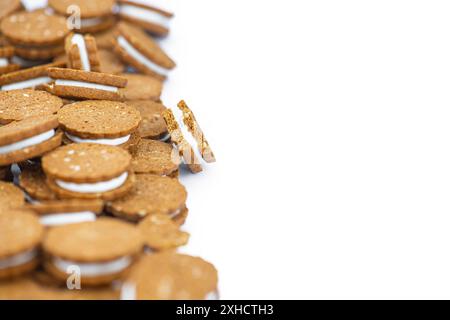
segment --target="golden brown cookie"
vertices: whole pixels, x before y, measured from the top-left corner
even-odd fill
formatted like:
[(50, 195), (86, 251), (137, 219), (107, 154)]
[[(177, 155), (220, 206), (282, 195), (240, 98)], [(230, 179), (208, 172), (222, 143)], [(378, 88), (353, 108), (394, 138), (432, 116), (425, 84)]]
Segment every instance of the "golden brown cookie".
[(99, 49), (98, 52), (98, 56), (101, 63), (100, 67), (101, 71), (102, 72), (112, 74), (119, 74), (124, 72), (126, 68), (126, 67), (122, 62), (119, 57), (112, 52), (105, 49)]
[(145, 245), (146, 245), (153, 250), (157, 251), (170, 250), (187, 244), (190, 235), (186, 232), (181, 231), (178, 226), (168, 215), (162, 214), (155, 214), (147, 217), (139, 223), (138, 228), (144, 240)]
[(25, 203), (25, 195), (22, 190), (21, 190), (12, 183), (0, 181), (0, 211), (3, 211), (8, 208), (21, 208)]
[(25, 211), (4, 210), (0, 215), (0, 279), (8, 278), (22, 274), (35, 268), (38, 263), (38, 258), (39, 254), (38, 249), (44, 233), (43, 228), (39, 222), (38, 218), (32, 213)]
[(6, 17), (17, 11), (21, 10), (23, 8), (21, 2), (21, 0), (0, 0), (0, 20), (1, 20)]
[(115, 26), (112, 27), (105, 31), (93, 34), (95, 38), (97, 43), (97, 47), (100, 49), (111, 50), (113, 49), (113, 42), (115, 38), (117, 35), (117, 31)]
[(65, 44), (65, 50), (67, 57), (68, 64), (68, 68), (81, 70), (88, 71), (100, 72), (100, 57), (99, 57), (95, 38), (91, 35), (87, 35), (75, 34), (73, 33), (66, 37)]
[(50, 188), (57, 193), (60, 198), (85, 198), (90, 199), (101, 198), (107, 200), (115, 199), (124, 195), (132, 188), (134, 180), (134, 176), (129, 170), (131, 163), (131, 157), (128, 152), (119, 147), (87, 143), (82, 143), (78, 144), (72, 144), (61, 147), (45, 155), (42, 159), (42, 167), (48, 178), (47, 182)]
[(185, 203), (187, 198), (187, 193), (185, 187), (176, 179), (148, 174), (137, 174), (135, 184), (132, 190), (123, 197), (106, 203), (106, 210), (118, 217), (131, 221), (138, 221), (151, 214), (158, 214), (175, 215), (182, 211), (185, 207)]
[(142, 300), (202, 300), (207, 299), (212, 294), (216, 293), (218, 289), (218, 274), (216, 268), (210, 263), (200, 258), (169, 252), (164, 252), (144, 256), (136, 265), (132, 270), (125, 284), (122, 288), (122, 299), (127, 300), (131, 299)]
[(110, 145), (122, 146), (130, 143), (131, 136), (136, 130), (141, 120), (140, 113), (133, 107), (120, 102), (91, 100), (71, 104), (63, 107), (58, 113), (58, 117), (60, 125), (68, 139), (72, 142), (79, 143), (86, 143), (86, 142)]
[(174, 14), (156, 7), (132, 1), (128, 1), (120, 0), (119, 3), (118, 14), (120, 18), (132, 24), (136, 25), (157, 36), (166, 36), (169, 32), (169, 23)]
[(62, 133), (55, 131), (58, 125), (58, 121), (55, 115), (47, 116), (29, 117), (23, 120), (10, 123), (0, 127), (0, 165), (5, 165), (19, 162), (39, 156), (57, 147), (61, 144)]
[[(13, 57), (14, 53), (14, 47), (10, 46), (6, 46), (4, 47), (0, 47), (0, 75), (3, 74), (15, 71), (19, 69), (20, 69), (20, 65), (17, 64), (12, 62), (11, 59)], [(0, 4), (1, 6), (1, 1)]]
[(81, 273), (81, 285), (96, 285), (108, 283), (119, 278), (127, 272), (142, 249), (143, 243), (140, 233), (133, 225), (110, 218), (101, 218), (96, 221), (72, 224), (50, 229), (43, 243), (43, 248), (46, 256), (45, 267), (49, 273), (62, 280), (67, 278), (66, 270), (69, 266), (74, 265), (78, 266)]
[(49, 0), (48, 5), (58, 13), (62, 15), (68, 15), (68, 8), (71, 6), (77, 6), (80, 10), (81, 18), (92, 18), (112, 15), (113, 11), (113, 8), (115, 4), (115, 0), (98, 0), (94, 1), (90, 0)]
[(96, 72), (90, 72), (72, 69), (54, 68), (48, 68), (48, 75), (56, 81), (46, 87), (46, 90), (58, 96), (68, 98), (88, 100), (121, 100), (123, 99), (119, 89), (125, 87), (127, 83), (127, 79), (120, 76)]
[(114, 42), (114, 49), (126, 63), (143, 73), (157, 78), (163, 80), (166, 78), (170, 70), (176, 66), (175, 62), (162, 50), (156, 42), (141, 29), (133, 26), (124, 22), (120, 22), (118, 25), (118, 36)]
[(132, 156), (132, 170), (136, 173), (148, 173), (163, 176), (172, 176), (177, 174), (179, 165), (181, 161), (177, 151), (169, 144), (158, 141), (146, 139), (141, 139), (138, 144), (130, 148), (129, 150)]
[(15, 45), (15, 55), (21, 58), (26, 59), (32, 61), (38, 61), (38, 64), (40, 64), (39, 61), (51, 59), (63, 53), (64, 51), (64, 46), (61, 44), (57, 44), (59, 45), (40, 47), (42, 46), (36, 47), (19, 45)]
[(20, 164), (21, 172), (19, 178), (19, 184), (32, 199), (40, 201), (53, 200), (57, 199), (56, 194), (50, 189), (46, 183), (46, 177), (40, 165), (41, 164), (25, 164), (27, 165)]
[(43, 91), (38, 91), (27, 89), (19, 89), (21, 90), (5, 91), (0, 91), (0, 124), (6, 124), (15, 121), (23, 120), (28, 117), (39, 116), (45, 116), (54, 114), (64, 105), (60, 98)]
[(160, 140), (164, 141), (168, 139), (169, 135), (167, 131), (167, 127), (163, 117), (163, 112), (167, 109), (161, 103), (149, 100), (135, 100), (131, 101), (127, 101), (126, 103), (136, 108), (140, 113), (142, 120), (138, 128), (138, 132), (142, 138), (149, 138), (155, 140)]
[(146, 100), (159, 101), (161, 95), (162, 89), (162, 83), (157, 79), (144, 75), (125, 73), (120, 74), (120, 76), (125, 78), (128, 80), (127, 85), (125, 88), (119, 90), (122, 95), (126, 101), (134, 100)]

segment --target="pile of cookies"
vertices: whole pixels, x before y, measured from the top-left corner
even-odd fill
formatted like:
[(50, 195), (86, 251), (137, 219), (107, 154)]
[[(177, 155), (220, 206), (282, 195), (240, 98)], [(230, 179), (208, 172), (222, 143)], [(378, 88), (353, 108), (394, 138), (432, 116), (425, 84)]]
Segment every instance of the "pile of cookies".
[(218, 275), (214, 266), (200, 258), (177, 253), (177, 248), (188, 243), (190, 234), (180, 230), (188, 217), (187, 199), (188, 193), (179, 180), (180, 171), (198, 173), (206, 165), (215, 161), (215, 157), (191, 109), (182, 101), (173, 109), (166, 108), (160, 99), (164, 81), (176, 64), (160, 47), (154, 37), (164, 37), (169, 33), (168, 23), (173, 15), (162, 9), (129, 1), (101, 0), (49, 0), (48, 7), (31, 12), (24, 10), (20, 1), (0, 0), (0, 285), (0, 299), (215, 299), (218, 294)]

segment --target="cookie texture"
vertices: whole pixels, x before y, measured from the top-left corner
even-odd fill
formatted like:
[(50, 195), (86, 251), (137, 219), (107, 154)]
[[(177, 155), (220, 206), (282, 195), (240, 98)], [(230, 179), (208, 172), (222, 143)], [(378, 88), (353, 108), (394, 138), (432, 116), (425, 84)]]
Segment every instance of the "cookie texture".
[(169, 144), (163, 142), (146, 139), (141, 139), (138, 144), (130, 148), (130, 152), (132, 156), (132, 170), (137, 173), (147, 173), (165, 176), (169, 176), (178, 170), (179, 165), (181, 161), (176, 150)]
[(148, 174), (136, 174), (136, 182), (130, 193), (119, 199), (107, 203), (106, 207), (108, 211), (117, 216), (132, 221), (137, 221), (151, 214), (165, 214), (169, 215), (184, 208), (187, 197), (187, 193), (185, 188), (178, 180), (166, 177)]
[(99, 49), (98, 52), (98, 57), (100, 62), (100, 71), (105, 73), (114, 74), (119, 74), (124, 72), (126, 68), (126, 67), (122, 62), (113, 52), (103, 49)]
[[(67, 56), (68, 68), (74, 69), (78, 69), (83, 70), (83, 65), (79, 45), (72, 43), (72, 41), (74, 34), (71, 34), (65, 38), (65, 51)], [(87, 55), (89, 62), (90, 69), (85, 71), (100, 72), (100, 59), (98, 55), (98, 52), (95, 38), (90, 35), (83, 35)]]
[(47, 69), (51, 67), (61, 67), (65, 65), (65, 62), (57, 62), (55, 63), (45, 64), (13, 72), (5, 74), (0, 76), (0, 86), (13, 83), (27, 80), (40, 77), (48, 76)]
[(25, 59), (32, 60), (46, 60), (51, 59), (59, 55), (64, 52), (64, 46), (61, 44), (45, 47), (34, 47), (15, 45), (15, 52), (17, 56)]
[(41, 116), (29, 117), (25, 119), (20, 121), (12, 122), (6, 125), (0, 127), (0, 146), (6, 145), (26, 139), (55, 128), (58, 126), (58, 120), (56, 115), (50, 115), (48, 116)]
[(8, 16), (12, 13), (16, 11), (18, 11), (23, 8), (22, 7), (21, 0), (0, 0), (0, 20)]
[(56, 79), (61, 79), (79, 81), (99, 84), (112, 86), (122, 88), (127, 85), (127, 79), (120, 76), (97, 72), (89, 72), (81, 70), (61, 68), (48, 68), (48, 73), (51, 78)]
[(106, 101), (84, 101), (71, 104), (64, 107), (58, 112), (58, 117), (60, 125), (64, 131), (81, 138), (97, 139), (104, 138), (118, 138), (128, 135), (137, 129), (141, 120), (140, 113), (133, 107), (120, 102)]
[(68, 7), (74, 5), (80, 7), (81, 18), (88, 18), (99, 17), (109, 15), (113, 13), (114, 0), (98, 0), (94, 1), (90, 0), (49, 0), (48, 5), (61, 15), (68, 15), (67, 11)]
[(162, 90), (162, 82), (159, 80), (149, 76), (143, 75), (126, 73), (122, 73), (120, 76), (127, 79), (127, 83), (126, 87), (119, 90), (123, 96), (125, 100), (129, 101), (136, 100), (147, 100), (158, 101), (160, 98)]
[(187, 244), (189, 238), (189, 234), (180, 230), (178, 225), (167, 215), (161, 214), (155, 214), (147, 217), (140, 222), (138, 226), (139, 231), (140, 231), (146, 245), (152, 249), (159, 251), (173, 249)]
[(62, 42), (64, 38), (69, 32), (65, 18), (60, 16), (49, 14), (41, 10), (31, 12), (23, 12), (15, 13), (2, 20), (0, 27), (1, 32), (6, 36), (8, 40), (15, 44), (24, 45), (30, 45), (41, 46), (58, 44)]
[(104, 204), (102, 200), (95, 199), (89, 200), (73, 199), (68, 200), (64, 200), (48, 201), (30, 204), (25, 206), (26, 209), (31, 210), (39, 214), (67, 213), (76, 212), (86, 211), (90, 211), (98, 214), (102, 212)]
[(51, 190), (46, 183), (46, 177), (40, 165), (41, 164), (28, 164), (26, 165), (21, 165), (21, 173), (19, 177), (19, 183), (20, 187), (24, 189), (28, 195), (32, 198), (36, 200), (43, 201), (48, 201), (57, 199), (56, 193)]
[(116, 25), (103, 32), (98, 32), (92, 35), (94, 36), (96, 40), (97, 46), (99, 49), (104, 49), (109, 50), (113, 49), (113, 41), (117, 35)]
[(45, 116), (54, 114), (62, 107), (63, 103), (61, 99), (46, 92), (27, 89), (22, 90), (4, 91), (0, 91), (0, 124), (6, 124), (11, 122), (22, 120), (29, 117), (38, 116)]
[(121, 148), (117, 147), (97, 144), (84, 143), (82, 144), (72, 144), (61, 147), (45, 155), (42, 159), (42, 167), (47, 176), (54, 179), (60, 179), (64, 181), (79, 183), (84, 183), (104, 181), (117, 177), (129, 169), (131, 162), (131, 157), (129, 153)]
[(166, 124), (163, 117), (163, 113), (167, 108), (161, 103), (149, 100), (134, 100), (132, 101), (127, 101), (126, 103), (136, 108), (139, 112), (141, 116), (142, 120), (138, 128), (138, 132), (142, 138), (148, 138), (158, 140), (163, 138), (168, 135), (167, 128)]
[(5, 182), (0, 180), (0, 211), (4, 211), (8, 208), (20, 208), (24, 205), (25, 201), (25, 195), (22, 190), (17, 187), (12, 183)]

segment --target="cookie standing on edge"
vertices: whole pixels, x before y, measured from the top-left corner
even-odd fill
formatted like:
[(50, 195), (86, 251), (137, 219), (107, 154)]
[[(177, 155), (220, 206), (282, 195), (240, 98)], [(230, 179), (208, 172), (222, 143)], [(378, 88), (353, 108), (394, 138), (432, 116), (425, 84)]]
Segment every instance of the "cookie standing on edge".
[(0, 127), (0, 165), (5, 165), (19, 162), (39, 156), (61, 145), (62, 133), (55, 131), (58, 126), (58, 121), (56, 115), (48, 116), (30, 117), (20, 121), (12, 122), (6, 125)]
[(42, 85), (50, 83), (52, 80), (48, 75), (47, 68), (54, 67), (60, 67), (65, 66), (65, 62), (60, 62), (56, 63), (52, 63), (38, 66), (13, 72), (5, 74), (0, 76), (0, 90), (5, 91), (22, 89), (31, 88), (40, 88)]
[(167, 130), (167, 127), (163, 117), (163, 113), (167, 108), (161, 103), (149, 100), (135, 100), (133, 101), (127, 101), (126, 103), (136, 108), (140, 113), (142, 120), (138, 128), (138, 132), (142, 138), (148, 138), (154, 140), (167, 141), (170, 137), (170, 136)]
[(63, 102), (60, 98), (43, 91), (38, 91), (27, 89), (20, 89), (22, 90), (4, 91), (0, 91), (0, 124), (6, 124), (15, 121), (19, 121), (29, 117), (38, 116), (46, 116), (54, 114), (63, 106)]
[(161, 81), (155, 78), (149, 76), (137, 74), (123, 73), (119, 75), (127, 79), (127, 86), (124, 88), (119, 90), (123, 96), (125, 101), (134, 100), (146, 100), (159, 101), (162, 91), (163, 86)]
[(119, 88), (124, 88), (127, 83), (127, 79), (116, 75), (94, 72), (90, 72), (72, 69), (54, 68), (49, 68), (48, 73), (51, 78), (56, 80), (55, 82), (47, 86), (46, 90), (53, 94), (61, 97), (87, 100), (91, 99), (102, 100), (122, 100), (122, 96), (119, 92)]
[(65, 41), (65, 49), (67, 57), (68, 64), (68, 68), (81, 70), (85, 71), (89, 71), (100, 72), (100, 61), (98, 55), (97, 47), (96, 43), (95, 38), (89, 35), (74, 34), (70, 34)]
[(119, 34), (114, 43), (114, 48), (124, 61), (136, 69), (145, 74), (156, 77), (159, 79), (164, 80), (167, 76), (170, 70), (176, 66), (175, 62), (163, 51), (155, 41), (142, 30), (123, 22), (118, 24), (118, 30)]
[(131, 191), (123, 197), (106, 203), (106, 210), (116, 216), (131, 221), (138, 221), (151, 214), (165, 214), (173, 218), (180, 214), (185, 210), (186, 206), (187, 193), (185, 188), (177, 179), (149, 174), (137, 174), (135, 183)]
[(70, 104), (63, 107), (58, 113), (58, 117), (61, 128), (64, 130), (65, 136), (70, 142), (81, 143), (94, 143), (127, 147), (138, 142), (139, 137), (136, 131), (141, 120), (140, 113), (133, 107), (120, 102), (91, 100)]
[(43, 236), (43, 228), (38, 219), (34, 214), (23, 210), (21, 211), (8, 210), (8, 211), (0, 213), (0, 279), (8, 278), (19, 275), (32, 270), (38, 265), (38, 248)]
[(129, 192), (133, 186), (134, 180), (134, 176), (130, 169), (131, 161), (131, 157), (128, 152), (119, 147), (87, 143), (72, 144), (61, 147), (45, 155), (42, 159), (42, 167), (48, 179), (47, 183), (52, 190), (61, 198), (67, 198), (90, 199), (101, 198), (105, 200), (111, 200), (122, 196)]
[(64, 282), (67, 277), (66, 271), (68, 266), (77, 265), (81, 272), (81, 285), (97, 285), (109, 283), (125, 274), (135, 261), (143, 246), (142, 238), (139, 232), (133, 225), (110, 218), (101, 218), (96, 221), (67, 225), (50, 229), (43, 243), (43, 248), (46, 255), (45, 267), (47, 271)]
[(92, 200), (78, 200), (65, 200), (44, 202), (27, 205), (26, 208), (39, 214), (41, 224), (47, 227), (50, 227), (90, 221), (95, 221), (98, 215), (102, 213), (103, 207), (103, 201), (94, 199)]
[[(196, 257), (168, 252), (164, 252), (143, 256), (133, 269), (122, 288), (121, 300), (210, 300), (217, 299), (218, 295), (218, 274), (216, 268), (210, 263), (200, 258)], [(165, 287), (165, 291), (160, 289)]]
[(20, 69), (20, 65), (13, 63), (12, 64), (11, 58), (13, 57), (14, 53), (14, 48), (10, 46), (6, 47), (0, 47), (0, 75), (3, 74), (15, 71), (19, 69)]
[(170, 20), (173, 16), (173, 14), (167, 11), (151, 6), (131, 1), (119, 0), (118, 16), (122, 19), (139, 26), (153, 34), (159, 36), (166, 36), (169, 32), (169, 24)]

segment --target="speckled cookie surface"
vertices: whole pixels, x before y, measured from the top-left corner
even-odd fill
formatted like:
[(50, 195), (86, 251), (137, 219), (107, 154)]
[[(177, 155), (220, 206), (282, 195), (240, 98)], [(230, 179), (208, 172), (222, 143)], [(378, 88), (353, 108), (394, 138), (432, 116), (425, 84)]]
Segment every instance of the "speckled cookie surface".
[(133, 107), (120, 102), (108, 101), (84, 101), (64, 106), (58, 113), (59, 122), (64, 131), (81, 138), (91, 139), (110, 138), (118, 138), (128, 135), (136, 130), (141, 120), (140, 113)]
[(148, 174), (136, 174), (136, 182), (130, 193), (119, 199), (107, 203), (107, 210), (113, 214), (119, 217), (130, 220), (135, 221), (139, 220), (151, 214), (171, 214), (184, 207), (187, 197), (187, 193), (185, 188), (178, 180), (171, 178)]
[(25, 202), (25, 195), (22, 190), (17, 187), (12, 183), (0, 181), (0, 211), (4, 211), (8, 208), (19, 208), (23, 206)]
[(98, 262), (114, 260), (126, 256), (132, 256), (140, 252), (143, 244), (141, 236), (138, 230), (131, 224), (110, 218), (101, 218), (96, 221), (63, 226), (50, 230), (43, 242), (43, 248), (45, 252), (53, 256), (72, 261), (79, 262)]
[(47, 115), (49, 116), (29, 117), (20, 121), (12, 122), (6, 125), (0, 127), (0, 146), (8, 145), (9, 144), (28, 138), (55, 128), (58, 126), (58, 120), (56, 115)]
[(41, 225), (37, 216), (29, 212), (23, 211), (7, 211), (0, 214), (0, 258), (4, 258), (13, 255), (32, 249), (39, 244), (43, 236), (43, 228)]
[(1, 32), (12, 42), (16, 44), (35, 45), (51, 45), (62, 41), (69, 32), (65, 17), (45, 13), (44, 11), (39, 10), (34, 12), (21, 12), (13, 14), (5, 19), (3, 19), (0, 25)]
[(161, 95), (162, 89), (162, 82), (159, 80), (149, 76), (136, 74), (124, 73), (119, 75), (129, 80), (125, 88), (119, 90), (123, 95), (125, 100), (151, 100), (155, 101), (159, 100)]
[(166, 107), (160, 103), (154, 101), (148, 100), (135, 100), (133, 101), (127, 101), (126, 103), (136, 108), (140, 113), (142, 120), (138, 128), (138, 132), (142, 138), (160, 139), (161, 138), (168, 134), (167, 127), (162, 114), (166, 109)]
[(97, 44), (98, 48), (103, 49), (109, 50), (113, 49), (113, 41), (117, 35), (117, 31), (115, 26), (107, 30), (99, 33), (95, 33), (93, 36), (95, 37)]
[(87, 211), (93, 212), (98, 214), (102, 212), (103, 206), (104, 204), (102, 200), (93, 199), (91, 200), (72, 199), (70, 200), (64, 200), (48, 201), (31, 204), (25, 206), (25, 208), (33, 211), (39, 214), (67, 213)]
[(98, 17), (107, 15), (111, 15), (115, 1), (113, 0), (98, 0), (94, 1), (90, 0), (49, 0), (48, 5), (61, 15), (67, 15), (67, 10), (69, 6), (74, 5), (78, 6), (80, 8), (81, 18), (87, 18)]
[(51, 190), (46, 183), (46, 177), (40, 165), (27, 165), (25, 166), (21, 166), (21, 173), (19, 177), (19, 183), (20, 187), (24, 189), (32, 198), (36, 200), (43, 201), (53, 200), (57, 199), (56, 193)]
[(210, 263), (200, 258), (167, 252), (144, 256), (138, 263), (130, 275), (128, 282), (136, 284), (136, 298), (139, 300), (204, 300), (210, 293), (217, 291), (218, 281), (218, 274), (216, 268)]
[(119, 74), (123, 72), (126, 68), (126, 67), (122, 62), (113, 52), (103, 49), (99, 49), (98, 52), (98, 56), (101, 63), (100, 66), (100, 71), (105, 73), (114, 74)]
[(44, 171), (49, 177), (77, 183), (86, 183), (110, 180), (118, 176), (127, 171), (131, 163), (131, 157), (128, 152), (119, 147), (86, 143), (81, 144), (72, 144), (61, 147), (45, 155), (42, 159), (42, 166)]
[(138, 144), (130, 148), (130, 152), (132, 156), (132, 170), (137, 173), (147, 173), (159, 175), (165, 175), (167, 176), (178, 170), (179, 165), (181, 161), (176, 150), (169, 144), (163, 142), (146, 139), (141, 139)]
[(139, 223), (138, 228), (144, 240), (144, 243), (153, 250), (161, 251), (176, 248), (185, 245), (189, 239), (189, 234), (180, 230), (178, 225), (167, 215), (161, 214), (155, 214), (147, 217)]
[(89, 72), (80, 70), (63, 68), (50, 68), (47, 70), (50, 77), (54, 79), (59, 79), (79, 81), (100, 84), (112, 86), (122, 88), (127, 85), (127, 79), (121, 76), (97, 72)]
[(37, 116), (45, 116), (54, 114), (62, 107), (63, 103), (61, 99), (46, 92), (26, 89), (21, 90), (5, 91), (0, 91), (0, 123), (5, 124), (14, 121), (22, 120), (28, 117)]
[(46, 64), (13, 72), (6, 74), (0, 76), (0, 85), (2, 86), (8, 84), (27, 80), (39, 77), (47, 76), (47, 69), (50, 67), (62, 66), (65, 65), (65, 62), (58, 62), (54, 63)]
[(21, 9), (22, 7), (21, 0), (0, 0), (0, 20), (1, 20), (5, 17), (6, 17), (12, 13)]

